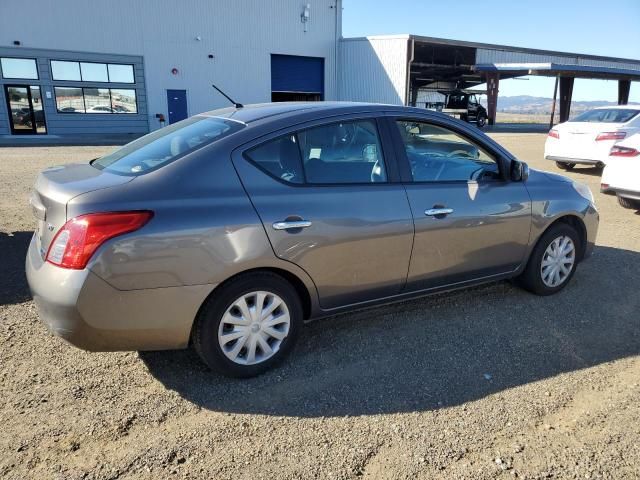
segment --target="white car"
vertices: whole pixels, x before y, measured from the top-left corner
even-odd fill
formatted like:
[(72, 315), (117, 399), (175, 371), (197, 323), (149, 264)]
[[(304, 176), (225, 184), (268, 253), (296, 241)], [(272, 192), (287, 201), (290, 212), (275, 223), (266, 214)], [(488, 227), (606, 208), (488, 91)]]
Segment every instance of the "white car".
[(107, 105), (96, 105), (86, 110), (86, 113), (112, 113), (114, 112), (113, 108)]
[(544, 159), (555, 161), (558, 167), (564, 170), (570, 170), (577, 164), (593, 165), (601, 168), (607, 163), (612, 146), (640, 131), (640, 105), (620, 105), (622, 106), (600, 107), (583, 113), (570, 121), (559, 124), (550, 130), (545, 145)]
[(637, 133), (626, 140), (617, 144), (612, 147), (608, 160), (601, 179), (601, 192), (603, 193), (616, 195), (621, 206), (627, 208), (640, 210), (640, 133)]

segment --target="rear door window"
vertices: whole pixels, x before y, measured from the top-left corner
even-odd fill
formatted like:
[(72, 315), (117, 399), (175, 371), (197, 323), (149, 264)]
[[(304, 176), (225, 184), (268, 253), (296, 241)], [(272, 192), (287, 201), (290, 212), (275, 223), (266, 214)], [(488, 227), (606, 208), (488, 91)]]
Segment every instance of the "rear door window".
[(163, 128), (130, 143), (110, 154), (92, 162), (93, 167), (118, 174), (134, 176), (141, 175), (159, 168), (173, 161), (206, 145), (229, 135), (245, 127), (243, 123), (216, 117), (195, 116)]
[(387, 181), (387, 173), (380, 140), (375, 120), (360, 120), (333, 123), (299, 131), (264, 143), (245, 152), (245, 157), (264, 172), (277, 179), (293, 184), (358, 184), (383, 183)]

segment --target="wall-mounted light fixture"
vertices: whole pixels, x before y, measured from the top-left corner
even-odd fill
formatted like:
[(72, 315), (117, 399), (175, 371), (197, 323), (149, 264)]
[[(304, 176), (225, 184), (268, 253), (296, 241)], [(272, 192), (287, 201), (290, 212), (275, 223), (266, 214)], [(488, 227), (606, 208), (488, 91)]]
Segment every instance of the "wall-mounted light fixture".
[(310, 9), (311, 5), (310, 4), (306, 4), (301, 14), (301, 21), (303, 24), (304, 28), (304, 32), (308, 32), (308, 23), (310, 19)]

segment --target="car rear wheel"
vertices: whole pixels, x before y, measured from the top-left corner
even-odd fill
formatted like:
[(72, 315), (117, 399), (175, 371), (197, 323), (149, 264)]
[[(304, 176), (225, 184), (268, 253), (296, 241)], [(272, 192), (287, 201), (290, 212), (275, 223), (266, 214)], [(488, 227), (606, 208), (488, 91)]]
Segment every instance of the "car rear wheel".
[(302, 305), (295, 288), (281, 276), (268, 272), (262, 272), (238, 277), (216, 291), (203, 307), (196, 322), (192, 336), (193, 346), (203, 361), (213, 370), (226, 376), (244, 378), (258, 375), (271, 368), (284, 359), (294, 346), (302, 325)]
[(566, 224), (556, 224), (543, 234), (534, 249), (524, 271), (518, 280), (521, 286), (527, 290), (538, 295), (551, 295), (561, 290), (567, 285), (574, 274), (577, 266), (578, 250), (580, 243), (579, 236), (574, 228)]
[(564, 170), (572, 170), (575, 166), (577, 164), (573, 163), (557, 162), (556, 161), (556, 166), (561, 169)]
[(487, 121), (486, 115), (482, 114), (481, 114), (479, 115), (478, 115), (476, 123), (478, 128), (484, 128), (484, 127), (486, 124), (486, 119)]
[(620, 205), (624, 208), (629, 209), (633, 209), (640, 210), (640, 201), (626, 198), (618, 196), (618, 201)]

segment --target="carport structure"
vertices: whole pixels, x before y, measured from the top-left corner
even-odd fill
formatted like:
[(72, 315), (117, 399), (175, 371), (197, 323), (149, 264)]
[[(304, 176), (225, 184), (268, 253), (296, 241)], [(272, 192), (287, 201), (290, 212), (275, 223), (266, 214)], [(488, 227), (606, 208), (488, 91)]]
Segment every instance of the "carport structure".
[(342, 67), (340, 97), (346, 100), (379, 101), (418, 106), (419, 93), (471, 88), (486, 83), (489, 123), (495, 123), (500, 80), (531, 75), (552, 77), (556, 78), (556, 92), (559, 86), (560, 122), (565, 121), (569, 118), (574, 78), (617, 80), (618, 84), (618, 104), (628, 103), (631, 81), (640, 81), (640, 60), (543, 50), (445, 39), (413, 35), (392, 36), (378, 36), (341, 39), (341, 57)]

